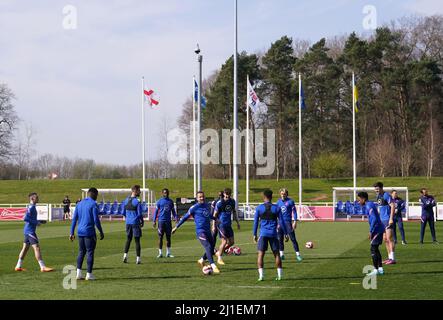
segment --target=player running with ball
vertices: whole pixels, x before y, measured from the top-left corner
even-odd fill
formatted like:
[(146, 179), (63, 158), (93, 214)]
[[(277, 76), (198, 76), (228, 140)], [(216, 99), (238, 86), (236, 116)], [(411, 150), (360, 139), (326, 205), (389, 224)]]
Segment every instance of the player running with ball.
[(214, 243), (211, 231), (211, 225), (210, 220), (215, 218), (211, 214), (211, 210), (210, 205), (205, 202), (205, 196), (203, 191), (199, 191), (196, 196), (197, 200), (197, 204), (193, 205), (188, 211), (181, 219), (177, 225), (173, 228), (172, 233), (174, 234), (181, 225), (192, 216), (194, 220), (196, 229), (196, 234), (197, 238), (205, 249), (205, 253), (198, 261), (201, 267), (203, 267), (204, 261), (208, 260), (212, 268), (214, 273), (221, 273), (214, 262), (213, 257), (215, 243)]
[[(277, 226), (279, 223), (285, 235), (285, 241), (288, 241), (288, 237), (287, 232), (279, 206), (271, 203), (273, 194), (271, 190), (268, 189), (263, 192), (264, 203), (257, 207), (254, 219), (253, 234), (253, 239), (256, 244), (257, 242), (258, 256), (258, 267), (259, 277), (258, 281), (264, 281), (264, 256), (269, 244), (274, 255), (277, 269), (277, 276), (276, 280), (281, 280), (282, 276), (282, 261), (279, 252), (279, 245), (277, 231)], [(260, 221), (260, 235), (257, 240), (257, 231), (259, 224)]]

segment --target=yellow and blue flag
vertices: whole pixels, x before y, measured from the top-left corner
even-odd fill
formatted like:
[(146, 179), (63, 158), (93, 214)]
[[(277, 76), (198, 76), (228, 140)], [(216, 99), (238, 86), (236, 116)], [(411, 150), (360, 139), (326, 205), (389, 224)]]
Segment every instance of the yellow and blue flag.
[(358, 112), (360, 106), (358, 98), (358, 89), (356, 85), (355, 80), (353, 86), (354, 101), (355, 105), (354, 103), (355, 112)]

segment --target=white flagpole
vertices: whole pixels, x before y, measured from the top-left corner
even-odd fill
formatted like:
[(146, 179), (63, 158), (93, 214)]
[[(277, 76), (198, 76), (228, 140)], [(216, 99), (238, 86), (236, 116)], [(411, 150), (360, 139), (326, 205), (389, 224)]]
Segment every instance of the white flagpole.
[(233, 150), (233, 197), (236, 202), (236, 210), (238, 206), (238, 168), (237, 164), (238, 160), (237, 149), (237, 133), (238, 129), (237, 118), (237, 66), (238, 38), (237, 40), (238, 35), (237, 30), (238, 26), (237, 15), (237, 0), (235, 0), (234, 3), (235, 10), (234, 37), (234, 61), (233, 80), (234, 84), (233, 93)]
[(301, 110), (302, 104), (302, 98), (301, 93), (302, 87), (301, 78), (301, 74), (299, 74), (299, 207), (298, 214), (301, 215), (302, 213), (302, 138), (301, 133), (302, 135), (301, 124), (302, 126), (301, 118), (302, 114)]
[(193, 183), (194, 191), (193, 195), (195, 196), (197, 191), (197, 173), (196, 152), (196, 123), (195, 104), (196, 106), (195, 99), (195, 77), (193, 77), (193, 86), (192, 101), (193, 101), (192, 108), (192, 147), (193, 157), (192, 155), (193, 163)]
[(146, 186), (145, 176), (146, 178), (145, 169), (145, 129), (144, 102), (144, 77), (142, 77), (142, 102), (141, 100), (142, 115), (141, 120), (142, 118), (142, 169), (143, 179), (142, 177), (143, 185), (143, 201), (147, 200), (146, 199), (146, 194), (145, 190)]
[(246, 112), (246, 141), (246, 155), (245, 153), (246, 161), (246, 205), (248, 209), (249, 207), (249, 150), (250, 146), (249, 137), (249, 106), (247, 100), (248, 102), (249, 90), (249, 75), (247, 75), (247, 85)]
[(356, 149), (356, 128), (355, 109), (356, 102), (355, 99), (355, 91), (354, 93), (355, 87), (355, 76), (353, 72), (352, 74), (352, 106), (353, 126), (353, 195), (354, 203), (356, 200)]

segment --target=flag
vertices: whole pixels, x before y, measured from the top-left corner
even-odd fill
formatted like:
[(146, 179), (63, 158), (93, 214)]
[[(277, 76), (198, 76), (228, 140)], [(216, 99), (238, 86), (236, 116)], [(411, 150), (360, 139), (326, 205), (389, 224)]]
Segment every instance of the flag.
[(355, 82), (354, 80), (353, 88), (354, 96), (355, 106), (354, 104), (355, 112), (358, 112), (358, 109), (360, 105), (359, 106), (358, 95), (358, 90)]
[(300, 96), (301, 100), (301, 107), (302, 109), (306, 109), (305, 99), (303, 87), (301, 84)]
[(144, 97), (147, 102), (151, 107), (151, 109), (153, 105), (156, 106), (160, 103), (159, 102), (155, 95), (154, 91), (151, 89), (144, 89)]
[[(194, 78), (194, 100), (197, 104), (198, 100), (198, 84), (196, 80)], [(205, 108), (206, 106), (206, 99), (201, 93), (201, 104), (202, 108)]]
[(251, 109), (254, 114), (258, 111), (258, 106), (260, 105), (260, 101), (252, 86), (248, 79), (247, 81), (248, 82), (247, 85), (248, 93), (247, 100), (247, 104)]

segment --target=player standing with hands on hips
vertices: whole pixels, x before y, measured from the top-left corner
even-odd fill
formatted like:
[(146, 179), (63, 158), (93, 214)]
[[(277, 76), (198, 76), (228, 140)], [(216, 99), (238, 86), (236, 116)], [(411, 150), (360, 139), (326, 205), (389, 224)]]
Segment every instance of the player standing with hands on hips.
[(100, 233), (100, 240), (104, 240), (104, 235), (98, 214), (98, 207), (96, 202), (98, 195), (98, 191), (95, 187), (88, 190), (88, 197), (79, 202), (75, 208), (71, 226), (69, 239), (72, 241), (76, 238), (74, 234), (77, 223), (78, 223), (78, 230), (77, 230), (79, 245), (79, 251), (77, 259), (77, 280), (83, 280), (82, 271), (82, 265), (86, 254), (87, 256), (87, 271), (86, 280), (95, 280), (93, 274), (94, 254), (97, 240), (95, 228), (96, 226)]

